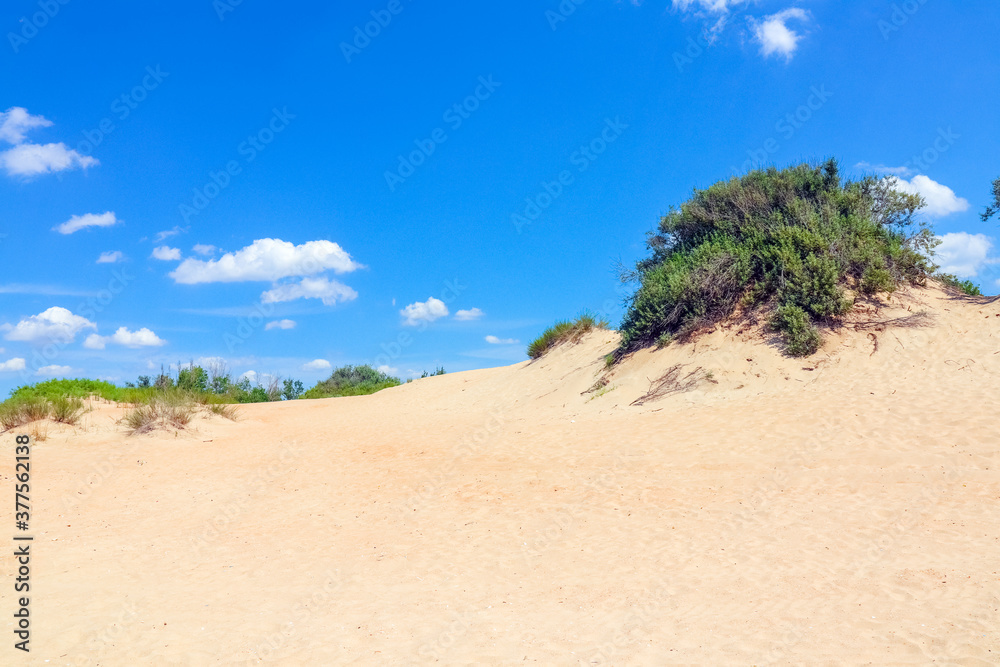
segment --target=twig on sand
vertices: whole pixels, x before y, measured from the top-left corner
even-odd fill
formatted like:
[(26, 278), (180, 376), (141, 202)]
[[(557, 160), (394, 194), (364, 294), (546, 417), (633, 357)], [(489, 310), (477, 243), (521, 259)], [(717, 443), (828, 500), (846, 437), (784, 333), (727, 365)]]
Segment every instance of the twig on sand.
[(682, 377), (681, 372), (684, 365), (676, 364), (666, 371), (661, 377), (654, 381), (650, 380), (650, 386), (647, 393), (633, 401), (630, 405), (635, 406), (640, 406), (647, 402), (655, 400), (672, 394), (690, 391), (702, 380), (708, 378), (702, 367), (698, 367)]

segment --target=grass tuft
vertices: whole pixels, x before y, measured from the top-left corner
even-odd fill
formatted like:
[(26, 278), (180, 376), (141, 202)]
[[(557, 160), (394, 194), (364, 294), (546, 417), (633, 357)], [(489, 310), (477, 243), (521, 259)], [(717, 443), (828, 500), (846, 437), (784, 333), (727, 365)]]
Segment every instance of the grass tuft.
[(77, 424), (84, 410), (84, 404), (82, 399), (74, 396), (59, 396), (51, 401), (51, 415), (53, 420), (70, 425)]
[(210, 412), (216, 415), (236, 422), (240, 416), (239, 410), (234, 405), (228, 404), (211, 404), (209, 407)]
[(607, 321), (599, 320), (589, 313), (585, 313), (573, 321), (560, 321), (547, 329), (537, 338), (528, 345), (527, 353), (531, 359), (538, 359), (551, 349), (565, 342), (578, 342), (587, 333), (596, 329), (606, 329), (610, 326)]

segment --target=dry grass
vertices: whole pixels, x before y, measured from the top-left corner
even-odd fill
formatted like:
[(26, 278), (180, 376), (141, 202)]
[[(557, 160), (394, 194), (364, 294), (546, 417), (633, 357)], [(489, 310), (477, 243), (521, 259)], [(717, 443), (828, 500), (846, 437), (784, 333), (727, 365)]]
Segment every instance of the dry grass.
[(233, 404), (214, 404), (209, 406), (209, 410), (213, 414), (236, 422), (240, 417), (239, 409)]
[(148, 404), (130, 409), (121, 420), (129, 429), (133, 435), (149, 432), (158, 427), (173, 427), (179, 429), (185, 428), (190, 422), (195, 412), (195, 406), (193, 402), (176, 399), (155, 399)]
[(671, 367), (659, 378), (650, 382), (649, 390), (630, 404), (634, 406), (639, 406), (645, 403), (659, 399), (672, 394), (681, 393), (692, 390), (702, 381), (714, 381), (713, 373), (704, 371), (703, 367), (698, 367), (684, 375), (682, 373), (684, 366), (678, 363)]
[(33, 442), (45, 442), (48, 438), (48, 428), (43, 428), (36, 422), (28, 434), (31, 438)]

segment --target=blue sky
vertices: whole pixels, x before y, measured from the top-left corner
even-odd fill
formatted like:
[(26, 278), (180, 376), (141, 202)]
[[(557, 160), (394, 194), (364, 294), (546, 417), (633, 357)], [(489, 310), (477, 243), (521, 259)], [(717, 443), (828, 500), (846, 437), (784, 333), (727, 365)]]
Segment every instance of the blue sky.
[(234, 373), (276, 374), (314, 384), (341, 363), (374, 363), (404, 377), (442, 365), (452, 371), (518, 362), (528, 341), (553, 321), (590, 309), (618, 323), (625, 294), (615, 281), (614, 262), (632, 263), (644, 253), (644, 234), (669, 207), (700, 188), (755, 165), (838, 158), (849, 175), (883, 170), (929, 198), (926, 216), (945, 240), (943, 264), (994, 294), (1000, 291), (996, 223), (978, 220), (1000, 168), (1000, 63), (994, 34), (1000, 5), (984, 1), (833, 2), (828, 0), (734, 2), (725, 0), (512, 2), (460, 7), (416, 0), (287, 4), (226, 0), (117, 4), (8, 0), (0, 17), (0, 114), (0, 391), (53, 376), (103, 377), (122, 382), (181, 361), (223, 358)]

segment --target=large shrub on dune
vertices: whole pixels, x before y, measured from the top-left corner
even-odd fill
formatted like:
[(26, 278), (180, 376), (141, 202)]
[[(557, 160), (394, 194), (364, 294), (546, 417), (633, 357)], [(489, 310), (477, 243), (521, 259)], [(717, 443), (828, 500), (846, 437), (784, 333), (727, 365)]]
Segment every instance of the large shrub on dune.
[(731, 316), (740, 307), (750, 310), (767, 307), (775, 312), (770, 324), (783, 335), (787, 351), (795, 356), (813, 353), (822, 342), (815, 324), (842, 316), (853, 305), (848, 293), (873, 294), (892, 291), (904, 283), (921, 284), (935, 269), (928, 258), (937, 242), (926, 225), (915, 226), (914, 213), (925, 204), (920, 196), (896, 191), (894, 179), (872, 177), (841, 183), (835, 159), (818, 166), (802, 165), (784, 169), (758, 170), (695, 192), (692, 198), (663, 217), (657, 230), (649, 234), (647, 245), (651, 255), (622, 277), (638, 284), (621, 327), (623, 352), (672, 337), (682, 338)]
[(355, 366), (349, 365), (335, 369), (329, 378), (319, 383), (304, 393), (301, 398), (309, 399), (365, 395), (372, 394), (383, 389), (400, 385), (400, 380), (368, 365)]

